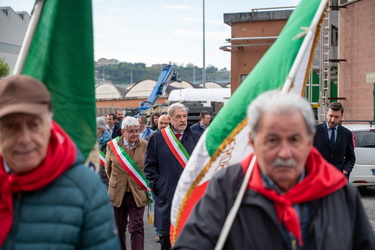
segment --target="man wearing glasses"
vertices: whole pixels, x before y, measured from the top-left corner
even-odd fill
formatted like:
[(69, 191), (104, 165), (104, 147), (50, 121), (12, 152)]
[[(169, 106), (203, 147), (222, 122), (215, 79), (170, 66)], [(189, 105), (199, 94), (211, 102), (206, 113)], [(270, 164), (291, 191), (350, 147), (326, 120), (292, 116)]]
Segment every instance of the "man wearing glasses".
[(109, 181), (108, 191), (114, 210), (115, 218), (119, 233), (122, 249), (126, 249), (126, 238), (125, 234), (127, 227), (131, 236), (131, 249), (144, 249), (144, 225), (143, 221), (144, 207), (148, 205), (148, 192), (149, 188), (143, 173), (144, 165), (144, 158), (147, 145), (147, 141), (138, 138), (140, 126), (138, 120), (133, 117), (126, 117), (122, 123), (121, 136), (115, 138), (107, 144), (107, 149), (105, 166)]

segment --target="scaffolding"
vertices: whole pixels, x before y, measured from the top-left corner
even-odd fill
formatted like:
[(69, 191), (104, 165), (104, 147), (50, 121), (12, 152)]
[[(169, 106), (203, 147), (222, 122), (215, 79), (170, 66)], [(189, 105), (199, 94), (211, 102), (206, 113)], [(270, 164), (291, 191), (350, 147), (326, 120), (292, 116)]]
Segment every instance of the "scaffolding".
[(331, 61), (330, 63), (331, 55), (331, 25), (332, 27), (331, 18), (331, 10), (332, 9), (328, 8), (324, 19), (322, 24), (320, 38), (320, 57), (319, 80), (319, 102), (320, 106), (318, 108), (318, 120), (321, 121), (325, 120), (325, 113), (327, 105), (328, 105), (331, 94), (330, 83), (331, 85)]
[[(306, 98), (312, 105), (316, 109), (317, 115), (316, 117), (319, 122), (325, 121), (325, 113), (328, 105), (332, 99), (341, 99), (332, 97), (332, 85), (337, 85), (338, 77), (338, 68), (337, 64), (341, 61), (346, 61), (338, 58), (337, 51), (338, 16), (336, 11), (340, 9), (337, 5), (337, 0), (332, 0), (328, 5), (324, 19), (321, 26), (319, 40), (315, 55), (315, 59), (318, 61), (318, 65), (313, 66), (310, 70), (310, 77), (307, 86), (308, 89)], [(318, 88), (319, 98), (314, 100), (313, 95), (314, 89), (316, 92)], [(314, 82), (313, 77), (314, 73), (318, 75), (319, 80)]]

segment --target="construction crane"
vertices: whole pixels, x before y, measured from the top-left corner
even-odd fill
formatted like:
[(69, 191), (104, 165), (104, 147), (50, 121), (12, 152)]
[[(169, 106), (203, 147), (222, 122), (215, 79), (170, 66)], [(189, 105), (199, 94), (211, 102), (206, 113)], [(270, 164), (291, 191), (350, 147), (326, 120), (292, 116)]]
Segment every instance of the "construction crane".
[(141, 103), (140, 105), (139, 112), (137, 116), (142, 115), (143, 115), (145, 110), (149, 109), (151, 106), (155, 104), (158, 99), (160, 95), (164, 94), (171, 80), (174, 81), (181, 82), (181, 80), (178, 73), (174, 71), (174, 66), (172, 65), (165, 65), (162, 70), (160, 75), (152, 91), (147, 100)]

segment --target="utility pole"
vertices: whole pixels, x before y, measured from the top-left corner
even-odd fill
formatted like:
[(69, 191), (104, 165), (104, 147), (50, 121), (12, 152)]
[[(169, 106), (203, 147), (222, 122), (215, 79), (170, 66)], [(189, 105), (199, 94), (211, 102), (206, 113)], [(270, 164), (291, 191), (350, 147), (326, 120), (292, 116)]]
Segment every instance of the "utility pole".
[(205, 59), (205, 0), (203, 0), (203, 61), (202, 74), (202, 78), (203, 88), (207, 87), (206, 86), (206, 76)]
[(134, 83), (133, 82), (132, 77), (132, 63), (130, 66), (131, 71), (130, 74), (130, 84)]

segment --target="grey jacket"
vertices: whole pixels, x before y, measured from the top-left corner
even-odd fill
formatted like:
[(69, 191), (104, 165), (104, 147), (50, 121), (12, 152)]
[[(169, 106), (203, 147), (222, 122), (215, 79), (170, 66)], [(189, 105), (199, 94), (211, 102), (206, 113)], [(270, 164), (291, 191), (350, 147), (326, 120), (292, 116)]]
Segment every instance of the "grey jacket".
[[(375, 237), (361, 202), (359, 193), (351, 184), (347, 185), (335, 192), (321, 199), (315, 200), (309, 203), (313, 224), (310, 231), (310, 240), (309, 249), (329, 250), (362, 249), (375, 249)], [(173, 249), (214, 249), (217, 240), (227, 215), (235, 199), (244, 176), (243, 168), (238, 164), (225, 169), (217, 173), (210, 182), (205, 195), (197, 204), (175, 244)], [(283, 238), (283, 231), (276, 214), (273, 202), (265, 197), (251, 190), (247, 190), (226, 242), (224, 249), (256, 249), (293, 249), (292, 246), (287, 246)]]

